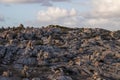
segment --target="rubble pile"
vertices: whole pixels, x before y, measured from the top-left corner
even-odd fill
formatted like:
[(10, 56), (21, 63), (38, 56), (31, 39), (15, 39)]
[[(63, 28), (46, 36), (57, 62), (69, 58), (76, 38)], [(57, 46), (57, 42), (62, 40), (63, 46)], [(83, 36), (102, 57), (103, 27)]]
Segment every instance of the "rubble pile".
[(0, 80), (120, 80), (120, 31), (112, 31), (96, 28), (70, 28), (64, 27), (57, 25), (50, 25), (46, 27), (38, 28), (29, 27), (23, 28), (25, 27), (21, 24), (20, 26), (12, 28), (1, 28), (0, 31)]

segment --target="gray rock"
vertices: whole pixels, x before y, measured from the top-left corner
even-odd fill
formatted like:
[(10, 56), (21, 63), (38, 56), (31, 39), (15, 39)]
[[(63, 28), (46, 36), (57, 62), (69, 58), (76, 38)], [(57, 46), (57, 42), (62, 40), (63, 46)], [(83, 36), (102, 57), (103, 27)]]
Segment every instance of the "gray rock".
[[(21, 26), (12, 28), (0, 29), (0, 80), (30, 80), (28, 79), (37, 80), (49, 80), (47, 79), (54, 80), (92, 80), (94, 79), (99, 80), (104, 79), (109, 80), (113, 80), (120, 79), (119, 74), (120, 76), (120, 34), (119, 36), (120, 31), (112, 31), (96, 28), (70, 28), (64, 27), (57, 25), (50, 25), (46, 27), (38, 28), (28, 27), (24, 28), (22, 24), (22, 28)], [(9, 76), (7, 71), (10, 71), (13, 75)], [(25, 70), (25, 66), (26, 66), (30, 69)]]
[(40, 80), (40, 78), (32, 78), (32, 80)]
[(16, 63), (26, 65), (36, 65), (37, 63), (37, 62), (36, 58), (21, 58), (17, 60)]
[(57, 80), (73, 80), (71, 77), (67, 76), (60, 76), (55, 79)]
[(29, 80), (31, 79), (25, 78), (21, 79), (24, 80)]
[(4, 57), (5, 56), (6, 48), (4, 46), (0, 46), (0, 58)]
[(0, 80), (12, 80), (9, 78), (0, 76)]

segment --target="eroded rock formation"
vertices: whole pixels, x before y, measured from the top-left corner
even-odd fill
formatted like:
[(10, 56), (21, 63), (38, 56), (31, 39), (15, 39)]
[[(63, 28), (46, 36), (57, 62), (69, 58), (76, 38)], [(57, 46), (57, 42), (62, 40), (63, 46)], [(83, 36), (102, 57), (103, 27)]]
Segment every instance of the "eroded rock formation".
[(24, 28), (23, 24), (18, 27), (14, 28), (1, 28), (0, 31), (0, 80), (120, 80), (120, 31), (110, 31), (102, 29), (94, 28), (95, 29), (87, 28), (68, 28), (56, 25), (50, 25), (46, 27), (38, 28), (28, 28), (30, 27)]

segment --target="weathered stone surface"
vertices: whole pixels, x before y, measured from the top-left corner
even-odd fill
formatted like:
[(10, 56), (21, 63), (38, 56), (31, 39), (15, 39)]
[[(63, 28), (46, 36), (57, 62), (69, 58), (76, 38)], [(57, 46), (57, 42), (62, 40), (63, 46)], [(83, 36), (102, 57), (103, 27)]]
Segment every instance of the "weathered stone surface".
[(4, 57), (5, 56), (6, 48), (4, 46), (0, 46), (0, 58)]
[(72, 78), (67, 76), (60, 76), (55, 79), (57, 80), (72, 80)]
[(0, 33), (0, 80), (120, 80), (120, 45), (120, 31), (111, 31), (102, 29), (94, 28), (70, 28), (64, 27), (57, 25), (50, 25), (46, 27), (38, 28), (28, 28), (30, 27), (24, 28), (23, 24), (19, 26), (12, 28), (4, 28)]
[(32, 78), (32, 80), (40, 80), (40, 78)]
[(36, 58), (29, 58), (25, 57), (27, 58), (21, 58), (16, 61), (16, 63), (26, 65), (35, 65), (37, 62)]

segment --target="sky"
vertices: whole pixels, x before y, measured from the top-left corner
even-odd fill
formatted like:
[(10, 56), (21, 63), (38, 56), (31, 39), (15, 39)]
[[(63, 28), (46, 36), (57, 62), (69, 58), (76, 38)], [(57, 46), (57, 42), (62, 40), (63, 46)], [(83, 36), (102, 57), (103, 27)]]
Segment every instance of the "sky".
[(102, 28), (110, 30), (120, 30), (120, 0), (0, 0), (0, 27), (5, 26), (3, 27), (14, 26), (18, 26), (19, 24), (23, 24), (26, 26), (40, 27), (49, 25), (53, 24), (56, 25), (60, 25), (70, 27), (77, 27), (82, 28), (80, 27), (97, 28)]

